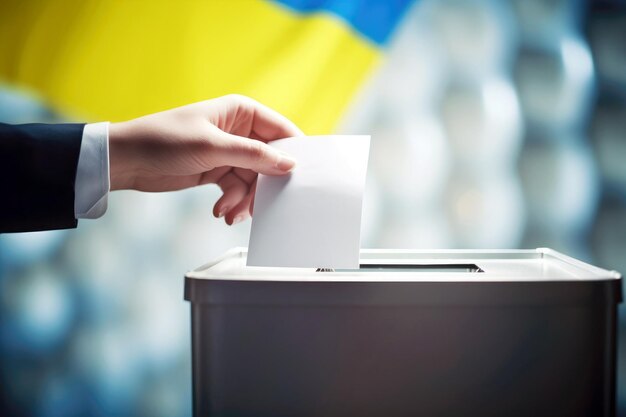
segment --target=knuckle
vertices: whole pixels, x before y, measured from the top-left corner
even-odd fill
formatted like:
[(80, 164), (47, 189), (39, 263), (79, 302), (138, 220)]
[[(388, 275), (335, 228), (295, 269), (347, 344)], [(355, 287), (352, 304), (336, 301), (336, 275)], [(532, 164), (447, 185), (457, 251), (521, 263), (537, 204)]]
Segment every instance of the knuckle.
[(249, 152), (251, 156), (251, 157), (254, 161), (259, 162), (263, 161), (267, 156), (267, 152), (265, 148), (262, 144), (257, 141), (252, 141), (249, 145)]
[(258, 102), (252, 98), (241, 94), (237, 94), (236, 93), (228, 95), (229, 99), (229, 100), (239, 106), (246, 108), (253, 108), (257, 106)]
[(226, 99), (235, 103), (243, 103), (246, 101), (247, 97), (243, 95), (235, 93), (234, 93), (226, 95), (225, 97)]

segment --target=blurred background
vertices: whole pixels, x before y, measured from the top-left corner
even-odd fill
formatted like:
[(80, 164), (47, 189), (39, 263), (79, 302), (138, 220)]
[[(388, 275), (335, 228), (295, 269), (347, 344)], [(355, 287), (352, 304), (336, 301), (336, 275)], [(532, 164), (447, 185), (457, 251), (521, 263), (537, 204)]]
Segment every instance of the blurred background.
[[(70, 18), (61, 25), (44, 27), (45, 13), (57, 13), (40, 1), (26, 8), (0, 5), (0, 19), (15, 25), (0, 35), (0, 121), (8, 123), (119, 120), (231, 92), (246, 93), (280, 110), (312, 134), (336, 132), (373, 135), (364, 210), (361, 246), (375, 248), (523, 248), (550, 247), (605, 268), (626, 272), (626, 3), (553, 0), (498, 0), (346, 1), (243, 1), (221, 3), (224, 15), (205, 15), (193, 9), (195, 2), (181, 3), (174, 14), (152, 12), (152, 3), (130, 2), (147, 10), (140, 16), (121, 13), (132, 25), (149, 48), (120, 53), (111, 63), (106, 51), (106, 26), (116, 30), (127, 26), (103, 2), (63, 8)], [(191, 414), (189, 306), (183, 300), (183, 274), (235, 246), (247, 246), (250, 221), (229, 228), (210, 214), (220, 191), (209, 186), (165, 195), (118, 191), (110, 196), (108, 213), (97, 221), (81, 221), (77, 230), (0, 235), (0, 384), (13, 416), (183, 416)], [(618, 372), (618, 410), (626, 416), (626, 310), (622, 309)], [(286, 19), (279, 25), (255, 28), (255, 36), (234, 35), (226, 30), (235, 20), (241, 25), (252, 22), (248, 8), (254, 9), (258, 19)], [(234, 71), (234, 58), (215, 69), (209, 64), (223, 52), (239, 50), (249, 60), (248, 48), (261, 51), (245, 71)], [(165, 25), (164, 31), (179, 36), (169, 44), (149, 38), (151, 27)], [(372, 30), (362, 16), (373, 3), (377, 19), (387, 22), (381, 31)], [(212, 38), (200, 31), (205, 20), (218, 22), (221, 35)], [(84, 76), (93, 60), (101, 70)]]

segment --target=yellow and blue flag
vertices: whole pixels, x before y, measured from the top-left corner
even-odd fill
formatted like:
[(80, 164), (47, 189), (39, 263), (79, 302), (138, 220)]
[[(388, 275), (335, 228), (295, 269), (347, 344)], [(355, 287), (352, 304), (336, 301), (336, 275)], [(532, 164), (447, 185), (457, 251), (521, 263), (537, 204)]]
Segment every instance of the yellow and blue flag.
[(331, 132), (354, 95), (380, 59), (384, 47), (412, 0), (292, 0), (118, 1), (75, 0), (65, 1), (7, 0), (0, 8), (0, 80), (32, 89), (57, 110), (74, 118), (118, 121), (234, 92), (248, 95), (278, 110), (296, 122), (306, 133), (319, 134)]

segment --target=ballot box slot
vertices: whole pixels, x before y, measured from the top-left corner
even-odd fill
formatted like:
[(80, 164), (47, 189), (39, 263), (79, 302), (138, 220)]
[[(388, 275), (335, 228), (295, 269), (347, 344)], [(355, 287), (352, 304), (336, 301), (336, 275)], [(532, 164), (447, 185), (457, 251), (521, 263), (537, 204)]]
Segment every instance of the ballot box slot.
[(318, 268), (316, 272), (359, 272), (363, 273), (374, 272), (434, 272), (448, 273), (452, 272), (467, 273), (482, 273), (485, 271), (475, 264), (467, 264), (463, 263), (461, 264), (361, 264), (359, 269), (342, 269)]

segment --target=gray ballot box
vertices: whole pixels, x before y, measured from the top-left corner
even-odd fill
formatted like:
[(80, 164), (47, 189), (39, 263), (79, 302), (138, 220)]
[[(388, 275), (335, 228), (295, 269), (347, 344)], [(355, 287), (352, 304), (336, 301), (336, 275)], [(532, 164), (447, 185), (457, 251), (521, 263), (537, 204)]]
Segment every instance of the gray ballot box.
[(620, 274), (595, 267), (547, 249), (487, 251), (362, 250), (359, 270), (318, 271), (314, 269), (246, 267), (246, 249), (234, 249), (215, 261), (186, 274), (185, 299), (191, 301), (193, 390), (193, 416), (386, 416), (610, 416), (615, 414), (616, 322), (618, 304), (622, 301)]

